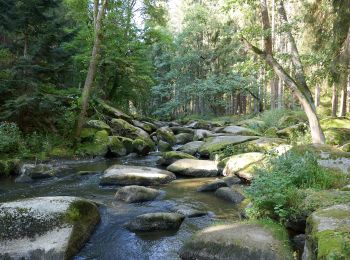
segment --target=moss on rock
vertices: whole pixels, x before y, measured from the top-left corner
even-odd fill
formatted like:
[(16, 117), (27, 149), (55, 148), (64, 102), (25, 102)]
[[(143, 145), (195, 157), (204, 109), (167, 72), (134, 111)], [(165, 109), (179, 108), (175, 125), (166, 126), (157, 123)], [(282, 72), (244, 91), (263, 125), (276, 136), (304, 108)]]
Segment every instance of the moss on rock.
[(161, 165), (165, 165), (166, 166), (171, 164), (180, 159), (195, 159), (197, 158), (189, 154), (183, 152), (175, 151), (170, 151), (162, 154), (162, 158), (159, 159), (157, 163)]
[(330, 128), (325, 131), (325, 135), (327, 143), (333, 145), (340, 145), (344, 144), (350, 140), (350, 129), (346, 128)]
[(0, 177), (3, 176), (15, 175), (19, 173), (20, 164), (20, 160), (18, 159), (0, 159)]

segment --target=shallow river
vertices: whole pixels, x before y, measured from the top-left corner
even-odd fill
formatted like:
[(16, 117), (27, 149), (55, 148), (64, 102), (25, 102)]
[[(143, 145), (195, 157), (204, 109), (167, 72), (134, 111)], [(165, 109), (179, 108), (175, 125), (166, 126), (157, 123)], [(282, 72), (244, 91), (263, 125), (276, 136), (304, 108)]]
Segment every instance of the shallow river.
[[(218, 221), (239, 220), (239, 210), (229, 203), (217, 198), (211, 193), (201, 193), (195, 191), (199, 186), (213, 178), (202, 178), (198, 179), (180, 178), (166, 185), (158, 187), (165, 192), (159, 199), (151, 202), (128, 204), (114, 200), (114, 195), (118, 187), (105, 187), (99, 186), (99, 178), (105, 169), (114, 164), (142, 165), (156, 167), (157, 154), (144, 157), (128, 157), (110, 160), (92, 161), (82, 161), (74, 163), (72, 172), (55, 178), (36, 181), (30, 184), (22, 184), (16, 183), (12, 180), (0, 180), (0, 202), (29, 197), (63, 195), (78, 196), (93, 200), (100, 204), (101, 221), (88, 242), (74, 259), (78, 260), (89, 259), (114, 259), (118, 260), (139, 259), (179, 259), (178, 252), (182, 245), (194, 232)], [(209, 211), (209, 214), (203, 217), (191, 218), (186, 218), (178, 231), (132, 233), (123, 227), (124, 223), (143, 213), (156, 212), (170, 212), (173, 207), (178, 205), (187, 206), (200, 210)], [(96, 171), (96, 174), (81, 175), (75, 174), (80, 171)]]

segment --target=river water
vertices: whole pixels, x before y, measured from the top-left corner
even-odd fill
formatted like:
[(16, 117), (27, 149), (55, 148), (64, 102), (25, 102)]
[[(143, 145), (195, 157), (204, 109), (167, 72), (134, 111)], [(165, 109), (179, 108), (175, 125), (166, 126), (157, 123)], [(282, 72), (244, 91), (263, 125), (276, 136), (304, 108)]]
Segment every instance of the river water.
[[(240, 219), (240, 210), (230, 203), (217, 198), (211, 193), (202, 193), (195, 191), (200, 185), (216, 178), (182, 178), (178, 176), (178, 179), (164, 186), (156, 187), (164, 191), (162, 196), (157, 200), (149, 202), (129, 204), (114, 200), (114, 195), (118, 187), (105, 187), (99, 185), (99, 179), (105, 169), (114, 164), (135, 165), (157, 167), (156, 162), (159, 157), (156, 153), (143, 157), (127, 157), (116, 159), (109, 159), (94, 161), (60, 162), (70, 164), (73, 170), (58, 177), (36, 181), (29, 184), (16, 183), (8, 179), (0, 181), (0, 202), (39, 196), (57, 196), (62, 195), (77, 196), (92, 200), (100, 204), (101, 221), (94, 232), (90, 239), (74, 259), (78, 260), (93, 259), (114, 259), (118, 260), (141, 259), (179, 259), (178, 252), (184, 242), (188, 239), (197, 231), (219, 221), (231, 221)], [(207, 216), (192, 218), (186, 218), (178, 231), (170, 231), (133, 233), (123, 227), (124, 223), (143, 213), (158, 212), (170, 212), (174, 206), (183, 206), (209, 212)], [(82, 175), (76, 174), (80, 171), (96, 171), (96, 173)]]

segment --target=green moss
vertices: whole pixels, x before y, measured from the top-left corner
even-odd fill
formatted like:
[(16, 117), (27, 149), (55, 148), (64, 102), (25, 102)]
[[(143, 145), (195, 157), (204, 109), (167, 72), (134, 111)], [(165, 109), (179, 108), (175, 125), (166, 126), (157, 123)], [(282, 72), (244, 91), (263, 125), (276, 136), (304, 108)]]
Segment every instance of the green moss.
[(110, 152), (111, 152), (116, 155), (122, 156), (127, 154), (127, 151), (123, 144), (123, 143), (118, 136), (113, 136), (109, 138), (109, 145), (108, 145)]
[(350, 119), (348, 118), (329, 118), (321, 120), (321, 126), (323, 129), (336, 128), (350, 128)]
[(170, 145), (174, 145), (176, 142), (176, 138), (172, 131), (166, 127), (161, 127), (163, 128), (159, 128), (156, 132), (158, 139), (169, 143)]
[(0, 159), (0, 177), (2, 176), (6, 176), (13, 175), (17, 174), (20, 166), (20, 160), (18, 159)]
[(327, 143), (333, 145), (340, 145), (344, 144), (350, 140), (350, 129), (346, 128), (330, 128), (325, 131), (325, 135)]
[(325, 155), (329, 156), (329, 159), (346, 158), (350, 158), (350, 153), (345, 152), (341, 150), (329, 145), (315, 144), (310, 144), (308, 145), (304, 145), (296, 146), (291, 149), (291, 152), (295, 152), (301, 155), (305, 154), (306, 152), (310, 152), (316, 155), (317, 156)]
[(183, 152), (174, 151), (171, 151), (163, 153), (163, 158), (167, 160), (168, 159), (197, 159), (197, 158), (193, 156)]
[(95, 226), (99, 223), (100, 219), (99, 211), (97, 207), (94, 203), (87, 201), (80, 200), (80, 201), (73, 202), (67, 211), (64, 217), (67, 222), (73, 225), (73, 229), (72, 234), (69, 240), (68, 247), (66, 252), (65, 259), (71, 259), (74, 255), (78, 253), (81, 248), (90, 236)]
[(58, 146), (59, 147), (54, 147), (49, 153), (49, 157), (58, 158), (69, 158), (73, 156), (73, 151), (70, 149), (66, 147)]
[(97, 131), (94, 137), (92, 142), (85, 142), (79, 145), (79, 146), (76, 153), (79, 155), (84, 156), (105, 156), (108, 150), (109, 139), (108, 132), (105, 130), (100, 130), (102, 131)]
[(148, 145), (148, 143), (141, 139), (137, 139), (132, 142), (133, 147), (134, 151), (138, 153), (138, 154), (145, 155), (149, 153), (152, 149), (152, 147)]
[(318, 242), (318, 246), (317, 259), (347, 259), (350, 254), (350, 232), (336, 232), (332, 230), (326, 230), (321, 232), (318, 232), (315, 236)]
[(104, 130), (109, 131), (111, 130), (110, 126), (108, 125), (104, 122), (100, 120), (88, 120), (86, 124), (88, 127), (100, 130)]

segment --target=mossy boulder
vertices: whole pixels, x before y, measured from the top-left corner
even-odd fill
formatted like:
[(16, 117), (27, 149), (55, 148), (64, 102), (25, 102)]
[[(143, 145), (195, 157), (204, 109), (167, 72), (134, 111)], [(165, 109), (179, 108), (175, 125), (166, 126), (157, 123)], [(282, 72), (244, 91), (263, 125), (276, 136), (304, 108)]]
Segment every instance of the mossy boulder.
[(97, 101), (100, 106), (101, 107), (103, 112), (107, 115), (112, 118), (120, 118), (126, 120), (131, 121), (132, 118), (128, 115), (120, 110), (108, 104), (104, 101), (100, 99), (97, 100)]
[(128, 203), (144, 202), (147, 201), (154, 200), (160, 194), (159, 190), (158, 190), (151, 188), (144, 187), (142, 186), (132, 185), (130, 186), (126, 186), (121, 188), (116, 192), (115, 197), (116, 199), (124, 201)]
[(192, 141), (194, 142), (190, 142), (184, 145), (179, 148), (178, 147), (178, 151), (180, 151), (188, 154), (195, 155), (199, 150), (199, 148), (206, 142), (200, 141)]
[(147, 231), (170, 230), (178, 230), (181, 225), (185, 217), (184, 215), (176, 213), (166, 213), (161, 212), (157, 213), (150, 213), (144, 214), (139, 216), (124, 225), (129, 231)]
[(132, 142), (134, 152), (141, 155), (147, 155), (153, 148), (153, 146), (150, 146), (149, 143), (142, 139), (137, 139)]
[(208, 130), (202, 129), (197, 129), (196, 131), (195, 129), (193, 140), (196, 141), (201, 141), (205, 139), (206, 138), (210, 137), (214, 135), (214, 133)]
[(81, 136), (80, 136), (82, 141), (93, 141), (95, 135), (99, 130), (95, 128), (86, 128), (86, 127), (82, 129)]
[(176, 151), (169, 151), (171, 152), (166, 152), (162, 154), (162, 158), (161, 158), (156, 162), (160, 165), (168, 166), (178, 160), (183, 159), (195, 159), (197, 158), (187, 153)]
[(327, 143), (333, 145), (342, 145), (349, 141), (350, 139), (350, 129), (346, 128), (329, 128), (324, 132), (326, 139)]
[(114, 165), (107, 169), (104, 173), (100, 180), (100, 185), (122, 185), (120, 186), (134, 185), (149, 186), (165, 184), (170, 182), (176, 179), (175, 175), (171, 172), (155, 168), (139, 166), (118, 165)]
[(336, 128), (350, 128), (350, 119), (345, 117), (341, 118), (326, 118), (321, 120), (320, 122), (323, 129)]
[(225, 148), (230, 145), (235, 145), (249, 141), (256, 139), (257, 139), (257, 137), (251, 136), (216, 136), (218, 137), (214, 137), (208, 138), (208, 140), (199, 148), (199, 152), (201, 156), (205, 157), (209, 157), (209, 156), (213, 157), (216, 153), (218, 153)]
[(345, 152), (350, 152), (350, 143), (348, 143), (344, 144), (341, 148), (340, 146), (340, 149)]
[(180, 133), (175, 136), (176, 138), (176, 144), (183, 144), (193, 141), (193, 134), (187, 133)]
[(207, 160), (187, 159), (181, 159), (176, 161), (167, 167), (167, 170), (180, 175), (196, 177), (208, 177), (217, 176), (219, 172), (217, 167), (217, 163), (214, 161)]
[(248, 166), (256, 163), (263, 160), (266, 156), (262, 153), (254, 152), (250, 153), (247, 153), (235, 155), (227, 158), (221, 161), (220, 161), (219, 165), (220, 167), (224, 166), (223, 173), (224, 176), (233, 176), (235, 173), (240, 171), (248, 167)]
[(196, 129), (204, 129), (208, 130), (212, 128), (214, 126), (218, 126), (216, 125), (211, 122), (204, 121), (200, 120), (202, 121), (193, 121), (188, 123), (185, 127)]
[(280, 128), (284, 128), (295, 125), (300, 123), (304, 123), (307, 122), (307, 118), (305, 114), (288, 114), (290, 115), (285, 115), (280, 118), (278, 122), (279, 129)]
[(70, 259), (77, 254), (89, 237), (98, 223), (100, 219), (98, 208), (93, 202), (80, 198), (63, 196), (61, 197), (40, 197), (9, 202), (0, 204), (0, 259)]
[(88, 120), (85, 127), (90, 128), (96, 129), (99, 130), (105, 130), (109, 132), (111, 131), (111, 129), (109, 125), (104, 122), (100, 120)]
[(255, 118), (251, 118), (253, 119), (249, 119), (243, 120), (237, 123), (238, 126), (241, 126), (246, 127), (252, 129), (264, 129), (266, 125), (267, 124), (263, 121)]
[(108, 144), (109, 151), (112, 155), (117, 156), (123, 156), (127, 154), (128, 152), (128, 151), (124, 146), (123, 141), (117, 136), (110, 136), (109, 139), (109, 146)]
[(108, 151), (109, 141), (109, 135), (107, 131), (105, 130), (100, 130), (102, 131), (97, 131), (94, 136), (92, 142), (84, 142), (79, 145), (77, 152), (78, 155), (85, 156), (104, 156), (106, 155)]
[(234, 135), (252, 136), (257, 136), (261, 135), (257, 132), (248, 128), (246, 128), (244, 127), (231, 125), (224, 128), (223, 131), (224, 133), (228, 133)]
[(153, 124), (149, 122), (143, 122), (135, 120), (132, 120), (132, 123), (133, 125), (142, 129), (149, 133), (151, 133), (155, 131), (157, 127)]
[(278, 128), (276, 127), (271, 127), (267, 129), (266, 129), (264, 133), (265, 136), (271, 137), (275, 137), (277, 136)]
[(233, 259), (240, 260), (259, 260), (263, 259), (267, 260), (291, 260), (293, 257), (288, 242), (288, 236), (286, 231), (278, 224), (267, 224), (259, 222), (254, 223), (244, 222), (232, 224), (223, 224), (210, 227), (200, 231), (188, 240), (180, 250), (180, 259), (189, 260), (195, 259), (200, 260), (216, 259), (225, 260)]
[(281, 138), (286, 138), (291, 139), (296, 136), (301, 135), (306, 133), (308, 129), (308, 126), (304, 123), (298, 123), (300, 124), (293, 125), (280, 130), (276, 132), (277, 136)]
[(54, 147), (48, 154), (50, 158), (65, 159), (73, 158), (71, 157), (74, 155), (74, 151), (71, 149), (67, 147), (63, 146), (56, 146), (58, 147)]
[(5, 176), (16, 175), (19, 173), (20, 167), (20, 160), (18, 159), (0, 159), (0, 177)]
[(307, 237), (304, 252), (303, 259), (307, 260), (320, 259), (348, 259), (350, 256), (350, 204), (340, 204), (319, 210), (313, 213), (308, 217), (306, 233)]
[(216, 179), (216, 180), (210, 182), (203, 185), (197, 189), (197, 191), (202, 192), (206, 192), (215, 191), (220, 188), (224, 187), (228, 187), (228, 185), (224, 180), (220, 179)]
[(194, 134), (194, 130), (190, 128), (178, 126), (173, 126), (169, 128), (173, 131), (173, 133), (176, 135), (182, 133)]
[(171, 151), (172, 149), (172, 145), (167, 142), (160, 140), (159, 140), (157, 145), (158, 149), (160, 152), (164, 152)]
[(166, 142), (170, 144), (171, 145), (175, 145), (176, 141), (176, 138), (174, 134), (170, 128), (168, 127), (162, 127), (158, 129), (157, 129), (156, 133), (158, 140), (161, 140)]

